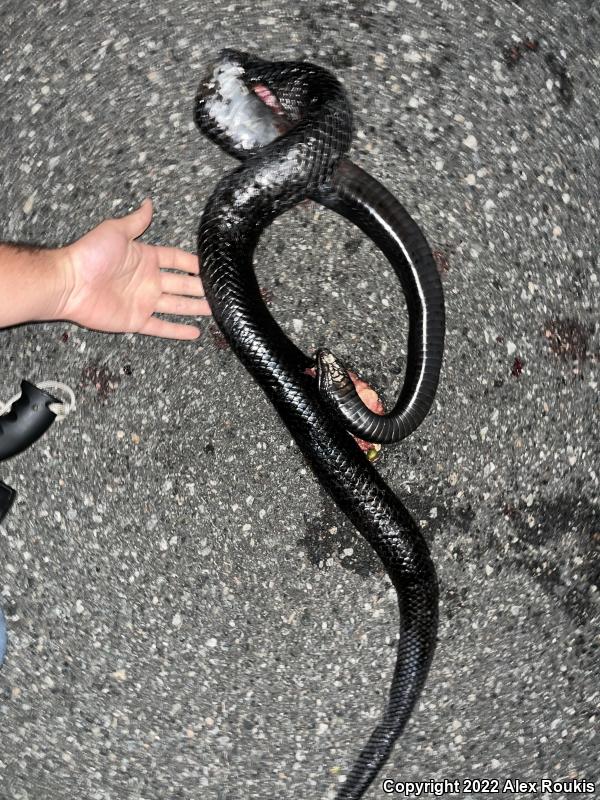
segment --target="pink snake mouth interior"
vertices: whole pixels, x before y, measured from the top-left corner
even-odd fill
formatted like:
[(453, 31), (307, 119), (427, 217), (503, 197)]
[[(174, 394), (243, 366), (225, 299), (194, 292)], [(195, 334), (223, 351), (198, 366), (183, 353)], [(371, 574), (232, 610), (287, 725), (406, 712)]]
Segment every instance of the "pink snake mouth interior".
[(286, 133), (293, 127), (293, 123), (287, 117), (284, 110), (275, 96), (268, 87), (263, 84), (256, 84), (252, 86), (253, 93), (275, 114), (275, 126), (281, 136)]
[(273, 110), (273, 112), (279, 116), (285, 116), (285, 113), (274, 94), (263, 84), (257, 84), (252, 87), (253, 91), (263, 103)]

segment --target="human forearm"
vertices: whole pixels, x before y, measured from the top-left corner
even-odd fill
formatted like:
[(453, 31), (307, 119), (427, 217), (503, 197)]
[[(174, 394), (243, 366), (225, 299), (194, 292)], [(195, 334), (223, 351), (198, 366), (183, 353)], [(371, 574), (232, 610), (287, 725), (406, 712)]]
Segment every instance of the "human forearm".
[(52, 249), (0, 242), (0, 328), (25, 322), (63, 320), (96, 330), (113, 333), (131, 332), (174, 339), (196, 339), (201, 333), (196, 325), (166, 320), (156, 315), (205, 316), (211, 314), (199, 277), (199, 262), (197, 256), (177, 248), (146, 244), (138, 240), (152, 220), (152, 203), (148, 197), (138, 209), (120, 218), (105, 220), (79, 239), (62, 248)]
[(67, 290), (66, 268), (68, 256), (68, 248), (46, 249), (23, 244), (0, 243), (0, 328), (28, 322), (59, 319)]

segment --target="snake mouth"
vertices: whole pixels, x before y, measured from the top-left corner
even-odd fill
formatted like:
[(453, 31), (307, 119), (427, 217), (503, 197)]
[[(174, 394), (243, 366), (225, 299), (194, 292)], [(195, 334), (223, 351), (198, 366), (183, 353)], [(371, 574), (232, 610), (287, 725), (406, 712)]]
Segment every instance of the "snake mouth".
[(276, 96), (265, 84), (259, 83), (249, 82), (249, 87), (256, 97), (270, 110), (273, 115), (273, 123), (280, 135), (284, 134), (294, 126), (291, 120), (289, 119)]
[(256, 78), (252, 77), (249, 73), (251, 71), (251, 64), (264, 63), (261, 59), (251, 57), (250, 54), (230, 48), (226, 48), (220, 52), (218, 60), (212, 67), (232, 66), (238, 71), (238, 75), (240, 80), (250, 92), (254, 93), (261, 101), (266, 106), (277, 116), (285, 117), (285, 112), (276, 96), (269, 87)]
[(197, 97), (196, 119), (198, 123), (214, 140), (223, 135), (228, 139), (234, 150), (247, 151), (264, 146), (278, 138), (291, 127), (282, 107), (274, 93), (264, 84), (251, 74), (251, 57), (239, 51), (229, 49), (221, 51), (216, 61), (211, 64), (206, 76), (200, 85)]
[(277, 116), (286, 117), (285, 113), (276, 96), (265, 84), (250, 82), (249, 88), (261, 101), (264, 104)]

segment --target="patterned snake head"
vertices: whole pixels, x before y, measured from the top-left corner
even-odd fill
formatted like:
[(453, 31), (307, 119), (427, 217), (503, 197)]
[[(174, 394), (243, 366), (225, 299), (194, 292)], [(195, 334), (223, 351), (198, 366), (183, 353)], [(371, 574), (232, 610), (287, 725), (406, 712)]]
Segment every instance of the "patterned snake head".
[(221, 51), (209, 67), (199, 86), (195, 103), (194, 118), (201, 132), (234, 157), (244, 160), (303, 122), (307, 125), (307, 136), (311, 135), (311, 121), (318, 131), (331, 118), (335, 136), (338, 156), (349, 148), (352, 136), (352, 117), (350, 104), (342, 86), (333, 74), (321, 67), (307, 62), (293, 61), (268, 61), (244, 52), (229, 48)]

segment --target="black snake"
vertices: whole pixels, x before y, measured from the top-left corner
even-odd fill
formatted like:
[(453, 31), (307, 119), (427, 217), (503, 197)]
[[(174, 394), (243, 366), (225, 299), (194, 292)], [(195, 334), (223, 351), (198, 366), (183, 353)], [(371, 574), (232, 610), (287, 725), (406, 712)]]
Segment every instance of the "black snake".
[[(329, 71), (310, 63), (294, 61), (271, 62), (231, 49), (222, 51), (199, 86), (194, 116), (201, 131), (242, 163), (220, 180), (206, 205), (200, 225), (198, 247), (202, 282), (216, 322), (240, 360), (267, 394), (325, 489), (380, 556), (397, 592), (400, 616), (400, 633), (395, 670), (385, 711), (337, 794), (339, 800), (361, 798), (387, 758), (411, 714), (426, 678), (436, 643), (438, 611), (438, 583), (426, 543), (409, 513), (362, 453), (348, 431), (372, 442), (397, 441), (415, 430), (430, 409), (438, 383), (444, 340), (444, 301), (438, 271), (425, 238), (407, 212), (384, 187), (345, 157), (352, 140), (352, 110), (342, 85)], [(403, 389), (393, 410), (384, 416), (373, 413), (362, 404), (342, 364), (326, 349), (310, 359), (283, 332), (263, 302), (253, 267), (253, 253), (262, 231), (279, 215), (308, 198), (334, 210), (361, 228), (389, 259), (403, 285), (409, 316), (408, 358)], [(316, 365), (318, 381), (309, 373)]]

